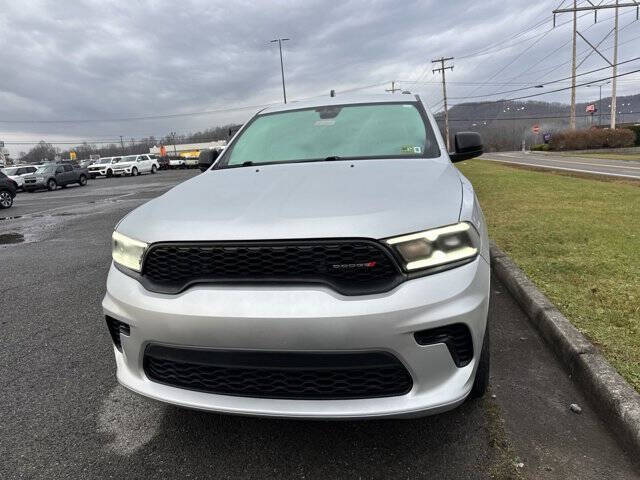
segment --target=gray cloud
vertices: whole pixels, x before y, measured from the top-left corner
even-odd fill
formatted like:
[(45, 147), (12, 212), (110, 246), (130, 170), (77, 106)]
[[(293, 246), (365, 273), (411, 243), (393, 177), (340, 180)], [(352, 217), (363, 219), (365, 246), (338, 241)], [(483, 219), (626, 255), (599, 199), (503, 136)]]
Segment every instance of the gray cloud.
[[(551, 24), (550, 12), (558, 0), (534, 3), (525, 0), (497, 1), (430, 0), (416, 1), (229, 1), (195, 0), (175, 2), (157, 0), (135, 1), (0, 1), (0, 79), (0, 120), (99, 119), (198, 111), (232, 105), (250, 105), (277, 102), (281, 99), (278, 48), (268, 41), (279, 35), (293, 39), (285, 44), (285, 62), (289, 97), (295, 99), (396, 79), (409, 80), (421, 77), (432, 84), (400, 84), (423, 95), (434, 105), (440, 100), (439, 78), (431, 74), (430, 59), (442, 55), (462, 56), (507, 39), (547, 17), (548, 23), (522, 37), (511, 40), (513, 48), (497, 48), (494, 53), (455, 61), (455, 70), (449, 75), (451, 96), (468, 96), (476, 87), (458, 82), (476, 83), (486, 79), (534, 42)], [(249, 117), (248, 111), (165, 120), (67, 124), (0, 124), (0, 139), (46, 139), (162, 135), (171, 130), (186, 132)], [(568, 25), (552, 31), (491, 82), (533, 83), (545, 73), (544, 69), (570, 60), (569, 44), (539, 64), (533, 65), (570, 38)], [(620, 59), (636, 56), (640, 39), (621, 45)], [(588, 35), (597, 40), (612, 27), (608, 20), (589, 28)], [(623, 30), (620, 42), (640, 36), (640, 21)], [(545, 76), (545, 81), (569, 75), (568, 63)], [(623, 95), (637, 87), (630, 77), (619, 84)], [(604, 65), (594, 54), (584, 65), (583, 71)], [(518, 87), (490, 85), (477, 92), (485, 93)], [(579, 89), (579, 99), (592, 98), (597, 89)], [(568, 101), (566, 91), (540, 99)], [(635, 19), (635, 12), (620, 19), (623, 26)], [(592, 23), (591, 16), (580, 20), (583, 30)], [(610, 18), (610, 12), (600, 15), (600, 19)], [(513, 79), (529, 67), (529, 73)], [(606, 70), (590, 78), (608, 75)], [(368, 90), (382, 92), (383, 86)]]

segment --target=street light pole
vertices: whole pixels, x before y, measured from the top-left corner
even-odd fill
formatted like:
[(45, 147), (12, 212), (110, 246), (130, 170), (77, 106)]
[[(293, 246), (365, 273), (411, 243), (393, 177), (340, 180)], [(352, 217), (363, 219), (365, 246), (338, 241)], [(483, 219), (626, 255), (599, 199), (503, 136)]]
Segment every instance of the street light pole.
[(271, 39), (271, 43), (277, 42), (279, 47), (280, 61), (281, 65), (281, 69), (282, 83), (284, 103), (286, 104), (287, 103), (286, 94), (285, 81), (283, 64), (282, 47), (282, 42), (291, 40), (288, 38), (280, 38), (272, 40)]
[(587, 86), (597, 86), (599, 89), (599, 101), (598, 105), (599, 121), (599, 126), (603, 125), (602, 124), (602, 87), (610, 83), (611, 82), (609, 79), (608, 81), (600, 83), (601, 84), (592, 84)]

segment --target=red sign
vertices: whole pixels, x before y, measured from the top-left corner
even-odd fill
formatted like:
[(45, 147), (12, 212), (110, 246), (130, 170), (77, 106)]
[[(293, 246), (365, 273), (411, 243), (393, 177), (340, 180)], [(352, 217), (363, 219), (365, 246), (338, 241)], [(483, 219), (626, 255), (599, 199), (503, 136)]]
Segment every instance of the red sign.
[(588, 104), (585, 109), (586, 113), (595, 113), (597, 110), (595, 104)]
[(540, 128), (537, 124), (532, 127), (532, 130), (534, 134), (538, 134), (540, 132)]

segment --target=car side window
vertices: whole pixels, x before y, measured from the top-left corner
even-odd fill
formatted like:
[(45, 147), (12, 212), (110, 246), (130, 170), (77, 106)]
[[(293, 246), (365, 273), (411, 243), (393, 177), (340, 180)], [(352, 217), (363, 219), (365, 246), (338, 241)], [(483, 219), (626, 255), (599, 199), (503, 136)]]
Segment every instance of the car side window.
[(58, 166), (60, 167), (57, 167), (55, 172), (56, 174), (59, 173), (63, 173), (64, 170), (62, 166)]
[(63, 167), (65, 172), (68, 172), (73, 171), (73, 166), (71, 165), (64, 165)]

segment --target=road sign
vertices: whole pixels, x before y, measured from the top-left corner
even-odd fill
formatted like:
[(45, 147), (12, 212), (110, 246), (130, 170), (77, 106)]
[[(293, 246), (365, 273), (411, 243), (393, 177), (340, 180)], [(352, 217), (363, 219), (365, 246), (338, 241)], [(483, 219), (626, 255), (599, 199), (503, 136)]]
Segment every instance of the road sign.
[(540, 128), (537, 124), (532, 127), (532, 130), (534, 134), (538, 134), (540, 132)]
[(596, 108), (595, 104), (588, 104), (585, 109), (586, 113), (590, 113), (592, 114), (596, 112), (597, 112), (597, 108)]

